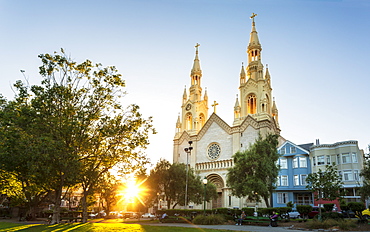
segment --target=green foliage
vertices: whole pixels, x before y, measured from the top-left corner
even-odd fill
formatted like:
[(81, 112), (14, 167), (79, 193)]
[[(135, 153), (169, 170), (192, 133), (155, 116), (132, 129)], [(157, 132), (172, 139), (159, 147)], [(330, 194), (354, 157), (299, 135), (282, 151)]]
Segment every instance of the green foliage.
[(332, 203), (326, 203), (325, 205), (324, 203), (324, 208), (325, 212), (331, 212), (333, 210), (334, 204)]
[[(368, 159), (364, 159), (363, 168), (360, 173), (360, 175), (363, 179), (363, 185), (360, 189), (360, 193), (362, 197), (362, 199), (367, 199), (365, 198), (370, 197), (370, 160)], [(370, 149), (370, 144), (369, 146), (369, 151)], [(370, 155), (369, 153), (368, 155)]]
[(292, 201), (288, 201), (290, 202), (286, 203), (286, 206), (292, 208), (294, 207), (294, 203)]
[[(342, 219), (344, 218), (343, 214), (336, 212), (323, 212), (321, 218), (322, 216), (322, 220), (331, 219)], [(319, 217), (317, 216), (319, 215), (315, 215), (315, 218)]]
[(253, 216), (254, 214), (254, 210), (256, 209), (252, 208), (242, 208), (242, 212), (243, 210), (247, 216)]
[(260, 201), (261, 197), (269, 207), (269, 199), (274, 189), (279, 169), (276, 165), (279, 155), (277, 151), (278, 139), (277, 141), (278, 135), (269, 134), (263, 139), (261, 135), (259, 137), (247, 150), (238, 152), (233, 155), (234, 166), (228, 170), (227, 179), (227, 185), (231, 187), (232, 191), (232, 194), (238, 197), (244, 197), (248, 196), (248, 199), (252, 201)]
[(309, 229), (327, 229), (332, 227), (337, 226), (342, 230), (349, 230), (356, 227), (356, 223), (352, 220), (346, 220), (338, 219), (340, 220), (329, 219), (322, 221), (316, 220), (318, 219), (313, 219), (312, 221), (308, 221), (306, 224)]
[(335, 164), (331, 165), (326, 165), (325, 171), (319, 170), (318, 172), (309, 174), (306, 180), (307, 184), (306, 188), (313, 192), (317, 193), (315, 196), (316, 201), (321, 199), (330, 201), (336, 199), (340, 197), (340, 190), (343, 184), (337, 173), (337, 169)]
[[(182, 206), (185, 204), (186, 171), (186, 165), (182, 163), (177, 163), (171, 164), (165, 160), (160, 160), (150, 174), (147, 181), (152, 188), (151, 195), (156, 197), (156, 193), (160, 193), (165, 194), (158, 196), (167, 201), (167, 206), (169, 209), (173, 202), (173, 208), (178, 204)], [(201, 204), (204, 200), (204, 186), (200, 177), (194, 173), (194, 169), (189, 168), (187, 173), (188, 177), (188, 186), (187, 201), (188, 203), (192, 202), (196, 204)], [(217, 199), (217, 194), (215, 185), (210, 182), (206, 186), (206, 201), (209, 202), (213, 199)]]
[(310, 213), (312, 210), (313, 209), (312, 206), (308, 205), (297, 205), (296, 207), (298, 212), (305, 217), (307, 217), (308, 213)]
[(363, 204), (365, 203), (359, 202), (349, 202), (348, 205), (349, 209), (353, 211), (358, 218), (362, 219), (362, 211), (366, 209), (365, 205)]
[(84, 216), (87, 220), (87, 196), (94, 194), (94, 189), (102, 175), (114, 167), (119, 166), (127, 172), (139, 169), (148, 161), (141, 151), (148, 145), (148, 135), (155, 132), (152, 126), (152, 119), (143, 119), (136, 104), (126, 108), (122, 106), (120, 98), (125, 95), (123, 90), (125, 83), (114, 66), (104, 67), (87, 60), (79, 64), (69, 58), (63, 50), (59, 53), (38, 55), (42, 63), (39, 69), (43, 79), (40, 85), (26, 86), (20, 81), (15, 83), (16, 95), (15, 100), (8, 102), (0, 98), (0, 123), (0, 167), (5, 171), (12, 172), (24, 186), (24, 193), (29, 202), (39, 199), (50, 191), (54, 191), (55, 212), (52, 223), (58, 223), (60, 201), (62, 197), (62, 189), (75, 186), (79, 184), (83, 191), (82, 203), (84, 210)]
[(222, 215), (216, 214), (218, 215), (206, 215), (208, 216), (203, 215), (199, 215), (194, 218), (192, 222), (195, 224), (200, 225), (217, 225), (224, 224), (225, 220), (225, 219)]
[(350, 210), (349, 209), (348, 205), (347, 204), (345, 199), (340, 199), (340, 206), (341, 210), (346, 211)]

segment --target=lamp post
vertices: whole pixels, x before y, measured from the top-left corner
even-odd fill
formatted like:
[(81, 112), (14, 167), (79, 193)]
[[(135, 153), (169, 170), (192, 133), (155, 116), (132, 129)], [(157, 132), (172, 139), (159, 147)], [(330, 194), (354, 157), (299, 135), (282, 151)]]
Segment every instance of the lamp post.
[(205, 176), (203, 180), (204, 188), (204, 215), (206, 215), (206, 186), (208, 182), (207, 178)]
[(192, 141), (190, 141), (188, 142), (189, 146), (188, 148), (184, 148), (184, 150), (186, 153), (187, 158), (186, 159), (186, 178), (185, 195), (185, 200), (184, 209), (187, 209), (187, 202), (188, 186), (188, 158), (190, 154), (191, 156), (191, 150), (194, 148), (190, 145), (192, 145)]
[(257, 217), (258, 220), (258, 192), (254, 192), (254, 193), (256, 197), (256, 205), (255, 209)]

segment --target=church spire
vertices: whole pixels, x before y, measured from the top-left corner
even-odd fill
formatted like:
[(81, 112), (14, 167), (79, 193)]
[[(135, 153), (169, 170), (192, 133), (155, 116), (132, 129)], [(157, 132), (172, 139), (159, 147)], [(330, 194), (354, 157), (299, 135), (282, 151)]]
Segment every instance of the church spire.
[(246, 84), (246, 75), (243, 61), (242, 64), (240, 75), (240, 85), (244, 84), (245, 82)]
[(201, 95), (202, 91), (201, 84), (202, 71), (201, 71), (199, 58), (198, 53), (198, 47), (201, 45), (197, 43), (195, 47), (196, 49), (196, 53), (192, 69), (191, 68), (191, 73), (190, 75), (191, 79), (190, 96), (190, 100), (193, 102), (200, 101), (201, 99)]
[(250, 34), (250, 41), (249, 46), (261, 46), (258, 38), (258, 34), (255, 27), (255, 23), (254, 18), (258, 15), (254, 13), (253, 12), (251, 17), (250, 17), (252, 20), (252, 30)]
[(192, 80), (191, 85), (199, 85), (200, 87), (200, 80), (202, 76), (202, 72), (200, 67), (200, 63), (198, 55), (198, 47), (201, 45), (197, 43), (195, 47), (196, 47), (196, 53), (194, 61), (192, 70), (191, 71), (191, 76)]

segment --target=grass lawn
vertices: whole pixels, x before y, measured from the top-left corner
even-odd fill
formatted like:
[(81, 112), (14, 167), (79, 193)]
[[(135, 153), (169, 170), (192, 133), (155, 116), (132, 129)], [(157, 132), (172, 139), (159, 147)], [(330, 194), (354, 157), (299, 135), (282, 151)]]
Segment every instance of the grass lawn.
[(143, 225), (137, 224), (111, 223), (78, 223), (50, 225), (36, 224), (21, 224), (5, 222), (0, 222), (0, 232), (17, 231), (43, 232), (70, 231), (78, 231), (85, 232), (83, 231), (102, 232), (120, 231), (131, 232), (170, 232), (174, 231), (179, 232), (200, 232), (198, 231), (207, 232), (225, 232), (230, 230), (202, 229), (178, 227), (156, 226)]

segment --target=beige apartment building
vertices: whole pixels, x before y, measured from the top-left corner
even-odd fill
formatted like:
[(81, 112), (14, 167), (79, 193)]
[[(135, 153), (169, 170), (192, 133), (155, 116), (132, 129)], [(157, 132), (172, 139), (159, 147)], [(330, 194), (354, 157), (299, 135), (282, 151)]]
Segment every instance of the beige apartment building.
[(363, 184), (362, 178), (360, 178), (360, 173), (363, 168), (364, 151), (359, 149), (358, 142), (353, 140), (334, 143), (335, 144), (320, 144), (318, 140), (316, 140), (316, 144), (310, 148), (310, 156), (312, 167), (312, 173), (318, 172), (320, 168), (323, 172), (325, 169), (325, 165), (331, 164), (335, 164), (338, 170), (338, 174), (342, 179), (343, 183), (343, 188), (347, 190), (345, 196), (343, 196), (347, 202), (356, 201), (358, 202), (361, 201), (358, 191)]

